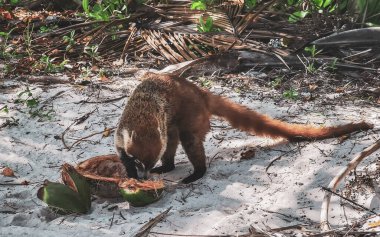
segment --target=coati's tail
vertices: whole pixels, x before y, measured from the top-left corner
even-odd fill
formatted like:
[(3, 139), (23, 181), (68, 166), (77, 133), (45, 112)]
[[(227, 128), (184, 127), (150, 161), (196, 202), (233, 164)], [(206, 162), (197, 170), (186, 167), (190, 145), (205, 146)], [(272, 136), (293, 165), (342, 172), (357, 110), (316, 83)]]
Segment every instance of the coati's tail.
[(226, 119), (234, 127), (244, 131), (253, 133), (262, 136), (268, 136), (274, 138), (282, 137), (291, 141), (314, 140), (336, 137), (356, 131), (361, 130), (367, 130), (373, 128), (373, 125), (365, 122), (353, 123), (332, 127), (317, 127), (309, 125), (291, 124), (274, 119), (262, 114), (258, 113), (243, 106), (235, 103), (225, 98), (209, 93), (208, 96), (208, 104), (210, 111), (212, 114)]

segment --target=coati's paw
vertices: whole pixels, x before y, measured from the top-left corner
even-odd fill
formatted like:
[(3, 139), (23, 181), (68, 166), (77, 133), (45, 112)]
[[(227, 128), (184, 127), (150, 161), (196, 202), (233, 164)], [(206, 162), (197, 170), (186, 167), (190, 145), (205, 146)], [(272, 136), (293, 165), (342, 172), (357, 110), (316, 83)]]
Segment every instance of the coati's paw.
[(175, 166), (174, 165), (172, 166), (161, 166), (154, 168), (149, 172), (152, 173), (156, 173), (160, 174), (169, 172), (173, 170), (174, 170)]
[(205, 173), (205, 171), (198, 171), (200, 172), (195, 172), (189, 176), (185, 178), (181, 181), (183, 184), (187, 184), (195, 181), (203, 177)]

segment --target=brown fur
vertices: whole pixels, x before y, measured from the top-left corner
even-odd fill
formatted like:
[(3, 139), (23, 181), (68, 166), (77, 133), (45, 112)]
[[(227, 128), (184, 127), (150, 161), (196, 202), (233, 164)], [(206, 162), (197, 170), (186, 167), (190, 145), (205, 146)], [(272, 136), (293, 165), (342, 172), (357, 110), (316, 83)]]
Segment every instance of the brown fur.
[[(262, 136), (266, 136), (274, 138), (282, 137), (292, 141), (325, 139), (339, 136), (360, 130), (367, 130), (373, 126), (365, 122), (354, 123), (333, 127), (317, 127), (309, 125), (291, 124), (270, 118), (220, 96), (214, 95), (200, 88), (184, 79), (171, 76), (159, 75), (150, 73), (145, 76), (142, 83), (135, 90), (125, 108), (115, 135), (115, 144), (119, 155), (126, 167), (129, 175), (133, 177), (138, 175), (136, 169), (161, 173), (170, 171), (174, 169), (174, 158), (177, 147), (180, 141), (190, 161), (194, 167), (194, 173), (182, 181), (186, 183), (192, 182), (202, 177), (206, 170), (206, 158), (203, 145), (204, 138), (210, 129), (209, 119), (213, 114), (226, 119), (234, 127), (247, 132)], [(152, 169), (160, 157), (162, 161), (162, 166)]]

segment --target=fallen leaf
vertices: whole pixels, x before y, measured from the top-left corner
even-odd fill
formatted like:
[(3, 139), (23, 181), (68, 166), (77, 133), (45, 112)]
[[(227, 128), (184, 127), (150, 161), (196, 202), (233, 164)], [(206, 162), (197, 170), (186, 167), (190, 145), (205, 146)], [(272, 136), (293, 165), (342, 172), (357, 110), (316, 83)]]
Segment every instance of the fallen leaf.
[(51, 51), (50, 55), (53, 56), (59, 55), (61, 52), (59, 51), (61, 50), (55, 49)]
[(0, 15), (6, 20), (12, 20), (13, 18), (11, 14), (7, 11), (1, 8), (0, 9)]
[(338, 140), (340, 144), (342, 143), (350, 137), (349, 135), (343, 135), (339, 137)]
[(337, 89), (336, 87), (336, 92), (338, 93), (342, 93), (346, 90), (342, 87), (338, 87)]
[(103, 133), (103, 137), (107, 137), (110, 136), (111, 132), (111, 129), (107, 128), (106, 127)]
[(104, 75), (100, 75), (99, 78), (100, 81), (107, 81), (108, 79), (109, 78)]
[(310, 85), (309, 86), (309, 91), (315, 91), (315, 90), (318, 86), (316, 84), (312, 84)]
[(241, 160), (246, 160), (251, 159), (255, 157), (256, 150), (252, 148), (253, 149), (250, 149), (241, 153), (240, 161)]
[(16, 176), (14, 174), (14, 172), (11, 168), (7, 167), (3, 169), (2, 174), (3, 175), (7, 177), (12, 177)]

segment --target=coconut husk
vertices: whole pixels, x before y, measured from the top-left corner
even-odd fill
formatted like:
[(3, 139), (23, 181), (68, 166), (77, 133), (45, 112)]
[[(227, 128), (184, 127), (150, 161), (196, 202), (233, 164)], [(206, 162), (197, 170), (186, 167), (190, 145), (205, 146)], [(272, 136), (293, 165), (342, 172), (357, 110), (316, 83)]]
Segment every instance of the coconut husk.
[(120, 194), (118, 184), (122, 179), (127, 177), (127, 173), (124, 166), (116, 154), (111, 154), (107, 155), (103, 155), (94, 157), (84, 161), (79, 164), (75, 169), (88, 180), (90, 184), (92, 193), (98, 196), (103, 197), (109, 198), (114, 197), (120, 197)]

